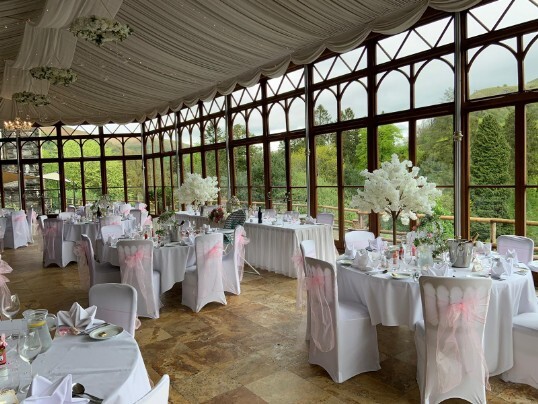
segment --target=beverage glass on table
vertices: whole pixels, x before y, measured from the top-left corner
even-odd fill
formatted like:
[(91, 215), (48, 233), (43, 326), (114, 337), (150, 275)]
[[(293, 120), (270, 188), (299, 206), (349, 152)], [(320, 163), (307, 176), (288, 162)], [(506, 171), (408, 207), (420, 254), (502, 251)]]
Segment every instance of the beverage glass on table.
[[(32, 363), (39, 354), (41, 352), (42, 346), (39, 334), (36, 330), (29, 330), (21, 335), (18, 342), (18, 347), (17, 351), (21, 359), (30, 364), (30, 374), (32, 380), (33, 378)], [(29, 384), (25, 386), (21, 386), (20, 392), (28, 392)]]
[(19, 334), (13, 330), (13, 319), (20, 310), (20, 302), (19, 298), (17, 294), (13, 294), (2, 299), (1, 304), (1, 310), (5, 317), (9, 318), (10, 322), (10, 334), (6, 336), (6, 341), (8, 345), (8, 350), (16, 345)]

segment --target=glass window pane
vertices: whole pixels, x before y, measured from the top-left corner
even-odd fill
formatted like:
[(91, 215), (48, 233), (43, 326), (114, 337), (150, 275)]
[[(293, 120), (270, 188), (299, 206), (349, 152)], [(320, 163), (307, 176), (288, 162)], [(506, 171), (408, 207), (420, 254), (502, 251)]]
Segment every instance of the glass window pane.
[(368, 109), (367, 106), (367, 93), (366, 86), (360, 81), (353, 81), (347, 85), (343, 91), (341, 102), (341, 120), (343, 121), (360, 118), (367, 116)]
[(265, 182), (264, 179), (264, 164), (263, 145), (259, 144), (249, 146), (250, 161), (251, 175), (251, 186), (259, 186), (263, 188)]
[(245, 186), (244, 187), (248, 186), (247, 166), (246, 153), (246, 149), (247, 148), (244, 146), (233, 148), (234, 153), (235, 185), (239, 187)]
[(263, 125), (262, 120), (261, 113), (259, 109), (254, 109), (250, 112), (248, 120), (248, 136), (250, 137), (261, 136), (263, 133)]
[(290, 159), (291, 181), (290, 185), (294, 187), (299, 186), (306, 186), (306, 166), (305, 143), (305, 139), (303, 138), (296, 139), (290, 140)]
[(82, 171), (80, 162), (64, 162), (64, 172), (66, 184), (66, 201), (69, 206), (71, 204), (77, 206), (82, 205), (82, 196), (81, 183), (82, 185), (81, 175)]
[(337, 117), (337, 105), (335, 93), (337, 88), (334, 85), (333, 87), (320, 91), (314, 93), (315, 104), (314, 115), (314, 125), (317, 126), (335, 122)]
[(121, 161), (106, 161), (107, 179), (107, 193), (111, 196), (112, 200), (119, 201), (124, 201), (125, 198), (124, 193), (124, 185), (123, 170), (123, 166)]
[(378, 136), (379, 158), (380, 163), (391, 160), (392, 154), (397, 154), (400, 160), (408, 159), (408, 129), (409, 127), (407, 122), (401, 122), (399, 123), (384, 125), (378, 127)]
[(527, 147), (527, 183), (529, 184), (538, 185), (538, 103), (534, 103), (526, 105), (526, 125)]
[(367, 132), (365, 128), (344, 131), (342, 136), (343, 146), (343, 163), (344, 185), (362, 185), (364, 182), (364, 177), (360, 175), (361, 171), (367, 168)]
[(194, 153), (192, 154), (193, 170), (194, 173), (202, 174), (202, 167), (201, 154), (199, 151), (198, 153)]
[(246, 125), (245, 120), (242, 114), (238, 113), (239, 114), (236, 114), (233, 120), (233, 129), (232, 135), (233, 133), (233, 139), (242, 139), (246, 137)]
[(344, 231), (353, 230), (368, 230), (369, 226), (369, 212), (361, 212), (354, 208), (350, 208), (352, 202), (353, 196), (357, 195), (357, 187), (344, 187)]
[(454, 176), (453, 173), (453, 115), (421, 120), (417, 122), (416, 151), (416, 164), (420, 169), (420, 175), (426, 176), (430, 182), (434, 182), (438, 185), (452, 185)]
[(219, 169), (219, 183), (221, 200), (223, 204), (227, 200), (228, 184), (227, 156), (226, 149), (218, 149)]
[(269, 112), (269, 134), (277, 133), (286, 132), (286, 118), (283, 106), (279, 103), (275, 103), (277, 104), (272, 105)]
[(377, 108), (377, 113), (380, 114), (408, 109), (410, 106), (410, 85), (408, 77), (400, 70), (394, 70), (387, 73), (386, 75), (382, 74), (378, 75)]
[(285, 141), (281, 141), (277, 142), (270, 142), (271, 162), (271, 186), (286, 186), (286, 168), (285, 145)]
[(336, 136), (335, 134), (327, 134), (321, 135), (315, 137), (316, 144), (315, 148), (316, 164), (316, 182), (318, 186), (337, 185), (337, 159)]
[(108, 156), (122, 156), (123, 154), (123, 149), (122, 144), (120, 139), (115, 138), (112, 138), (105, 140), (105, 155)]
[(290, 131), (294, 130), (303, 129), (305, 128), (305, 104), (303, 98), (299, 97), (293, 100), (290, 105), (288, 117), (289, 121), (289, 129)]
[(334, 215), (333, 235), (335, 240), (339, 240), (339, 225), (338, 218), (339, 214), (338, 209), (338, 188), (334, 187), (317, 187), (317, 212), (326, 212), (333, 213)]
[(124, 155), (141, 155), (141, 142), (139, 138), (134, 138), (130, 137), (125, 141), (124, 148)]
[(86, 193), (86, 201), (92, 202), (98, 199), (98, 197), (102, 195), (102, 190), (101, 183), (102, 185), (101, 174), (101, 161), (89, 161), (84, 163), (84, 182)]
[[(484, 241), (490, 241), (495, 242), (498, 236), (504, 234), (514, 234), (514, 224), (495, 223), (493, 219), (514, 219), (514, 207), (515, 193), (513, 189), (509, 188), (478, 188), (470, 190), (470, 203), (471, 209), (470, 214), (471, 226), (471, 235), (475, 236), (478, 232), (478, 239)], [(491, 233), (495, 230), (495, 234)]]
[(415, 107), (423, 107), (436, 104), (453, 101), (454, 74), (451, 63), (450, 65), (443, 59), (435, 59), (420, 67), (415, 83)]
[[(65, 158), (78, 157), (82, 157), (82, 153), (81, 146), (78, 140), (68, 140), (63, 143), (63, 154)], [(43, 157), (49, 157), (45, 155), (44, 155)], [(47, 142), (45, 143), (49, 143), (51, 142)]]
[(538, 188), (528, 188), (526, 192), (526, 198), (527, 220), (526, 232), (527, 237), (532, 238), (536, 247), (538, 244), (538, 224), (538, 205)]

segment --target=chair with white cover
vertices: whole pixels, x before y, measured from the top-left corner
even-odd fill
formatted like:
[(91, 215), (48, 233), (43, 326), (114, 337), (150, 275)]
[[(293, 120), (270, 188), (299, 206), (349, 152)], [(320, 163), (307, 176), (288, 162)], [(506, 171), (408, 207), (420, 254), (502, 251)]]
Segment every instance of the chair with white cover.
[[(121, 274), (119, 268), (108, 263), (99, 263), (95, 261), (93, 247), (90, 239), (86, 234), (82, 234), (80, 243), (78, 244), (84, 249), (81, 251), (75, 248), (75, 253), (79, 255), (79, 276), (81, 281), (81, 285), (83, 289), (99, 284), (110, 283), (121, 283)], [(85, 261), (87, 268), (85, 268), (84, 261), (81, 262), (82, 258), (80, 257), (80, 253), (85, 253)], [(89, 284), (86, 282), (87, 276), (83, 271), (87, 270), (89, 274)]]
[(527, 384), (538, 390), (538, 352), (537, 348), (538, 344), (538, 313), (535, 312), (531, 313), (523, 313), (513, 317), (513, 348), (514, 364), (512, 368), (502, 374), (501, 378), (505, 381), (510, 382)]
[(534, 243), (533, 239), (521, 236), (509, 235), (502, 235), (497, 238), (497, 252), (502, 255), (506, 255), (509, 250), (513, 250), (516, 252), (518, 261), (522, 263), (527, 264), (533, 260), (534, 248)]
[(9, 222), (9, 216), (6, 228), (8, 230), (11, 226), (11, 231), (6, 231), (4, 238), (4, 247), (9, 248), (15, 249), (23, 246), (27, 246), (28, 240), (28, 227), (26, 215), (24, 211), (13, 211), (11, 214), (11, 219)]
[(63, 220), (70, 220), (75, 214), (75, 212), (73, 211), (67, 211), (65, 212), (60, 212), (58, 215), (58, 219)]
[(121, 275), (121, 283), (131, 284), (138, 292), (137, 309), (138, 316), (154, 318), (159, 318), (160, 300), (160, 273), (153, 270), (153, 241), (149, 240), (120, 240), (117, 244), (118, 253)]
[(332, 213), (318, 213), (316, 218), (316, 222), (318, 223), (330, 225), (332, 227), (334, 223), (334, 214)]
[(143, 211), (146, 210), (147, 206), (145, 203), (141, 202), (135, 202), (134, 205), (134, 209), (139, 209)]
[(4, 239), (7, 223), (7, 218), (5, 217), (0, 217), (0, 243), (1, 247), (0, 248), (0, 252), (3, 252), (4, 250)]
[(34, 230), (34, 226), (36, 219), (37, 216), (35, 211), (32, 207), (28, 209), (28, 211), (26, 215), (28, 227), (28, 243), (34, 243), (34, 237), (33, 239)]
[(128, 215), (130, 212), (130, 211), (132, 208), (130, 203), (123, 203), (118, 206), (118, 211), (119, 215), (124, 216)]
[(130, 215), (132, 215), (135, 219), (136, 223), (136, 227), (137, 227), (141, 226), (142, 220), (142, 211), (139, 209), (131, 209), (130, 211)]
[(212, 233), (195, 237), (196, 266), (190, 267), (186, 269), (182, 286), (182, 304), (187, 306), (195, 312), (199, 312), (205, 305), (211, 302), (217, 302), (226, 305), (226, 300), (224, 292), (223, 281), (222, 257), (223, 257), (223, 233)]
[(107, 216), (99, 218), (99, 221), (100, 227), (111, 225), (120, 225), (121, 227), (121, 216), (117, 215), (113, 215), (111, 216)]
[[(308, 257), (313, 258), (317, 258), (317, 255), (315, 241), (311, 240), (304, 240), (300, 242), (300, 247), (302, 259), (302, 271), (298, 270), (297, 277), (298, 275), (299, 285), (298, 284), (299, 289), (298, 292), (302, 301), (303, 286), (305, 275), (305, 264), (306, 266), (305, 258)], [(307, 298), (306, 302), (307, 306), (307, 320), (306, 335), (305, 339), (308, 340), (310, 339), (310, 321), (311, 323), (310, 315), (308, 295), (308, 290), (307, 292)]]
[(486, 403), (486, 388), (488, 384), (488, 372), (484, 354), (483, 337), (492, 283), (491, 279), (439, 277), (423, 276), (420, 280), (420, 289), (424, 319), (416, 324), (415, 335), (415, 342), (417, 353), (417, 377), (422, 403), (438, 403), (449, 398), (460, 398), (473, 403)]
[(106, 225), (102, 227), (101, 228), (100, 232), (101, 234), (101, 238), (105, 244), (108, 241), (109, 237), (114, 238), (112, 239), (117, 239), (123, 235), (123, 229), (121, 225)]
[(39, 215), (38, 218), (38, 223), (40, 227), (42, 232), (44, 231), (44, 220), (48, 218), (48, 216), (46, 215)]
[(114, 283), (107, 283), (105, 284), (97, 284), (91, 287), (89, 291), (89, 306), (95, 305), (97, 309), (95, 317), (106, 322), (120, 326), (134, 337), (135, 333), (137, 314), (137, 292), (135, 288), (128, 284)]
[(44, 237), (43, 260), (45, 268), (51, 264), (55, 264), (62, 268), (66, 266), (71, 262), (76, 261), (76, 257), (73, 250), (75, 243), (71, 241), (64, 241), (63, 231), (64, 227), (64, 222), (60, 219), (46, 219), (44, 222)]
[(341, 383), (354, 376), (364, 372), (380, 370), (376, 327), (372, 324), (366, 307), (354, 302), (347, 302), (339, 299), (336, 274), (333, 265), (327, 262), (313, 258), (305, 257), (305, 281), (308, 292), (309, 304), (309, 309), (311, 313), (311, 329), (309, 349), (309, 363), (318, 365), (324, 368), (335, 382)]
[(246, 215), (244, 210), (242, 208), (231, 213), (226, 219), (223, 226), (223, 229), (234, 229), (238, 226), (243, 226), (246, 220)]
[(356, 230), (358, 231), (353, 231), (345, 233), (345, 245), (346, 249), (353, 249), (357, 250), (362, 249), (366, 249), (369, 245), (369, 240), (375, 240), (375, 236), (374, 233), (368, 231), (364, 231)]
[(277, 216), (276, 211), (275, 209), (265, 209), (263, 217), (264, 216), (266, 218), (275, 218)]
[(168, 404), (169, 392), (170, 380), (168, 374), (164, 374), (158, 383), (154, 387), (154, 388), (143, 397), (134, 403), (136, 404)]
[(233, 248), (224, 256), (222, 261), (223, 269), (223, 283), (224, 291), (237, 295), (240, 295), (240, 283), (243, 277), (244, 255), (244, 246), (249, 242), (246, 237), (246, 233), (243, 226), (239, 225), (235, 228), (233, 240)]
[(71, 212), (75, 213), (76, 211), (76, 207), (73, 205), (68, 205), (67, 210), (65, 211), (70, 212)]

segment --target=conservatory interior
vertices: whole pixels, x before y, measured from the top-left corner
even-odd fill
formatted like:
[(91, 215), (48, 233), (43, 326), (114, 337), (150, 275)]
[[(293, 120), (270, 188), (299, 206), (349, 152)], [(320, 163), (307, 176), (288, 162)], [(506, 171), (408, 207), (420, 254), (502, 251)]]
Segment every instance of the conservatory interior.
[[(538, 299), (538, 91), (538, 3), (534, 0), (376, 0), (330, 2), (218, 0), (75, 0), (7, 0), (0, 2), (0, 123), (0, 225), (1, 245), (0, 398), (47, 397), (54, 393), (69, 403), (72, 396), (98, 402), (86, 392), (111, 403), (284, 402), (538, 402)], [(83, 384), (87, 392), (75, 391), (74, 383)], [(32, 343), (38, 357), (28, 357)]]

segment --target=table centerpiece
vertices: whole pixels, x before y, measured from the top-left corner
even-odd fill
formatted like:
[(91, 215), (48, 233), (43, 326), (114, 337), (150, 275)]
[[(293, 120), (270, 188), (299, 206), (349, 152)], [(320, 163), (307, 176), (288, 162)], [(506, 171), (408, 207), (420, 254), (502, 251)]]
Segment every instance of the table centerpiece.
[(185, 177), (183, 183), (176, 191), (176, 197), (180, 204), (190, 204), (196, 206), (197, 211), (201, 212), (201, 207), (208, 201), (215, 200), (217, 199), (219, 190), (217, 178), (215, 177), (209, 177), (203, 178), (200, 174), (194, 173), (188, 173)]

